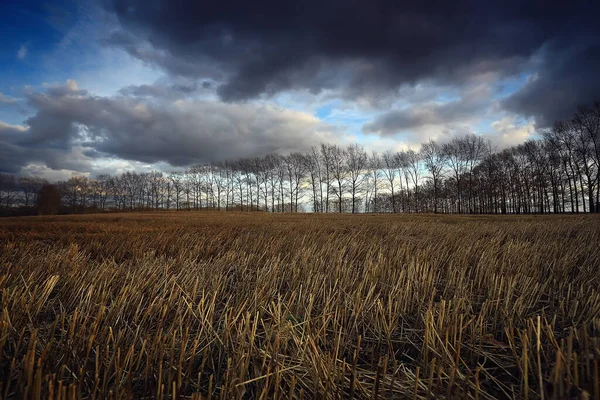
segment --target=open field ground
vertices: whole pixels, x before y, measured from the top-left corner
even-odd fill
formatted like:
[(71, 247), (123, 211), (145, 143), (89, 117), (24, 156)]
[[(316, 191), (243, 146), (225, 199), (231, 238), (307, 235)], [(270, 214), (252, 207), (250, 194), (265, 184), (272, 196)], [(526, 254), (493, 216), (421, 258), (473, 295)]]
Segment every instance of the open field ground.
[(292, 215), (184, 212), (0, 219), (0, 353), (1, 398), (220, 398), (441, 398), (600, 398), (600, 218), (596, 216), (505, 216), (501, 217), (362, 215)]

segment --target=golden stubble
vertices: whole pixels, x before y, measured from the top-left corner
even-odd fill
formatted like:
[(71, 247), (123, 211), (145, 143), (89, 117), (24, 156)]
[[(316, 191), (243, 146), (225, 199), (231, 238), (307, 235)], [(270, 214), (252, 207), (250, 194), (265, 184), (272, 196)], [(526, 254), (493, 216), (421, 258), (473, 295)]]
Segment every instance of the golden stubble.
[(147, 398), (241, 399), (334, 398), (386, 399), (391, 398), (599, 398), (600, 316), (600, 218), (593, 216), (479, 216), (317, 215), (242, 213), (166, 212), (158, 213), (0, 219), (0, 350), (1, 354), (0, 395), (4, 398), (58, 399)]

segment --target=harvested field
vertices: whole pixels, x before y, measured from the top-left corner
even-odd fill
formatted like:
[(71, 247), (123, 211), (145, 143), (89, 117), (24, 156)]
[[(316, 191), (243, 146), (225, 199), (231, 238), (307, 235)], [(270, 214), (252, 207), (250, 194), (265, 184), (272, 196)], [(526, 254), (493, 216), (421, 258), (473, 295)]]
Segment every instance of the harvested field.
[(159, 398), (233, 399), (340, 398), (380, 399), (397, 398), (600, 398), (600, 218), (596, 216), (492, 216), (366, 215), (168, 212), (160, 213), (36, 217), (0, 220), (0, 288), (2, 307), (0, 322), (0, 395), (4, 398)]

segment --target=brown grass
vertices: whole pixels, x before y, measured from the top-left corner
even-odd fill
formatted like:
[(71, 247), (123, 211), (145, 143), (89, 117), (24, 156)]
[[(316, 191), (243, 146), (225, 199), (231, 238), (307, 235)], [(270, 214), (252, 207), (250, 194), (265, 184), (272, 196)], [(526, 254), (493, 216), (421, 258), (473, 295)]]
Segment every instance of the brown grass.
[(151, 213), (11, 219), (0, 220), (0, 287), (2, 306), (0, 321), (0, 397), (5, 398), (184, 398), (381, 398), (599, 398), (600, 318), (600, 218), (592, 216), (490, 217), (363, 215), (290, 215), (223, 213)]

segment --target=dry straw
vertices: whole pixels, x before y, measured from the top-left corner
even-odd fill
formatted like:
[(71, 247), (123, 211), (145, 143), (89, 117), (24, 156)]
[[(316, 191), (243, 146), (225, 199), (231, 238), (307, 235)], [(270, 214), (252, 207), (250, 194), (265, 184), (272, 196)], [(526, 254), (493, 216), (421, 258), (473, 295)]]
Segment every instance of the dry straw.
[(538, 399), (599, 398), (600, 279), (600, 219), (590, 216), (509, 217), (280, 215), (219, 213), (162, 213), (144, 214), (7, 219), (0, 221), (0, 350), (1, 354), (0, 391), (2, 398), (58, 399), (149, 398), (237, 399), (338, 398), (382, 399), (397, 398)]

